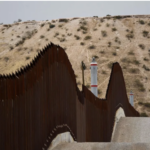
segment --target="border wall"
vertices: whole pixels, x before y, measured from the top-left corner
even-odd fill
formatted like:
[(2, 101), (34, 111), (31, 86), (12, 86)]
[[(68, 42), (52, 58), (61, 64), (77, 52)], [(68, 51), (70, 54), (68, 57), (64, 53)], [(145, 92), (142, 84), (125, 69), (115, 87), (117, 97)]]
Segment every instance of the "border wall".
[(125, 85), (121, 68), (118, 63), (114, 63), (112, 70), (105, 100), (100, 99), (94, 96), (87, 88), (83, 86), (83, 91), (80, 91), (77, 86), (75, 75), (70, 62), (65, 52), (62, 48), (51, 43), (47, 45), (44, 49), (40, 51), (36, 57), (23, 69), (21, 69), (13, 74), (5, 75), (0, 75), (0, 150), (38, 150), (47, 149), (52, 141), (56, 136), (57, 134), (69, 131), (74, 139), (75, 140), (81, 142), (110, 142), (114, 122), (115, 112), (120, 105), (124, 109), (126, 116), (139, 116), (139, 114), (129, 103), (126, 93)]

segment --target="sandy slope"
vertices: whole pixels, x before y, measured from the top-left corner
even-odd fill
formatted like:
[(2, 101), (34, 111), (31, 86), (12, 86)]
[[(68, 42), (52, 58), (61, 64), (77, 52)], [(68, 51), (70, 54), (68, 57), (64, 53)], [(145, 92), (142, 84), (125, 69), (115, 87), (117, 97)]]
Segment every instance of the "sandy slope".
[[(144, 64), (150, 68), (149, 64), (150, 60), (150, 46), (149, 42), (150, 38), (150, 33), (145, 38), (143, 35), (143, 30), (150, 31), (150, 27), (148, 24), (150, 21), (149, 16), (140, 16), (138, 17), (132, 17), (120, 19), (105, 19), (92, 17), (86, 18), (72, 18), (67, 21), (69, 22), (59, 22), (59, 20), (35, 22), (37, 21), (22, 22), (15, 24), (11, 24), (11, 27), (6, 27), (6, 25), (0, 25), (0, 73), (3, 74), (14, 72), (21, 67), (22, 67), (29, 63), (39, 50), (44, 47), (47, 43), (52, 42), (59, 45), (64, 48), (65, 48), (74, 70), (77, 77), (77, 81), (80, 88), (81, 88), (81, 75), (80, 64), (82, 60), (83, 60), (87, 67), (85, 71), (85, 82), (87, 86), (90, 86), (90, 63), (93, 56), (97, 56), (98, 68), (98, 81), (99, 97), (103, 98), (105, 95), (111, 70), (108, 66), (109, 62), (110, 63), (118, 61), (123, 69), (127, 90), (128, 96), (131, 89), (134, 93), (135, 99), (135, 108), (141, 112), (145, 112), (150, 116), (150, 109), (148, 103), (146, 108), (144, 105), (139, 105), (138, 102), (150, 102), (150, 78), (150, 71), (146, 71), (143, 67)], [(21, 38), (26, 38), (22, 44), (16, 46), (16, 43), (23, 39)], [(129, 39), (125, 36), (128, 34), (133, 34), (134, 38)], [(101, 31), (106, 31), (107, 35), (103, 38)], [(141, 49), (138, 44), (144, 44), (145, 49)], [(135, 86), (137, 78), (141, 83), (137, 86)], [(91, 36), (91, 39), (85, 40), (84, 38), (87, 36)], [(54, 28), (49, 28), (50, 24), (56, 25)], [(140, 25), (139, 20), (143, 20), (145, 23)], [(112, 31), (112, 28), (116, 28), (116, 31)], [(75, 35), (77, 35), (79, 39), (76, 39)], [(82, 41), (85, 45), (80, 45)], [(93, 49), (88, 48), (93, 45)], [(84, 28), (77, 31), (80, 27)], [(108, 42), (111, 42), (111, 45), (109, 46)], [(143, 60), (147, 57), (147, 61)], [(10, 49), (12, 45), (13, 49)]]

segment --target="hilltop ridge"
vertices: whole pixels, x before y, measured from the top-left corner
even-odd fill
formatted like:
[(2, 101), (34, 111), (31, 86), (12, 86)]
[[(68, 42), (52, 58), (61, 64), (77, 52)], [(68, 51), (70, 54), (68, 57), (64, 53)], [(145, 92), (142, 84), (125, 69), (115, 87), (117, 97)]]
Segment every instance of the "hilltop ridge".
[(8, 24), (0, 25), (0, 74), (8, 74), (14, 72), (20, 68), (22, 68), (28, 64), (47, 43), (52, 42), (59, 45), (64, 48), (69, 58), (76, 75), (76, 79), (80, 90), (82, 82), (80, 64), (83, 60), (86, 66), (85, 75), (85, 83), (88, 88), (90, 88), (90, 63), (94, 55), (98, 64), (98, 89), (99, 97), (104, 98), (109, 79), (112, 63), (118, 62), (122, 68), (125, 80), (127, 91), (127, 95), (132, 90), (134, 94), (135, 107), (143, 116), (150, 115), (150, 87), (148, 86), (150, 83), (150, 69), (149, 65), (150, 57), (150, 46), (149, 42), (150, 34), (150, 15), (131, 15), (127, 16), (114, 16), (98, 17), (98, 16), (82, 18), (77, 17), (68, 19), (60, 19), (49, 21), (31, 21), (19, 22), (12, 24)]

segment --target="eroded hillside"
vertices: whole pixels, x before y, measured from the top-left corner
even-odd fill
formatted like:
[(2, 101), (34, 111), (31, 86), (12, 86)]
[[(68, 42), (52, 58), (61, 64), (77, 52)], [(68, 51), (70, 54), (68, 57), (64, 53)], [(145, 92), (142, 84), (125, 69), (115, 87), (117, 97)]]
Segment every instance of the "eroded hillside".
[(135, 107), (143, 116), (150, 115), (150, 64), (150, 42), (149, 44), (150, 36), (150, 16), (141, 16), (113, 17), (107, 16), (109, 17), (100, 18), (96, 17), (82, 18), (60, 19), (61, 20), (43, 21), (39, 22), (33, 21), (23, 22), (7, 25), (0, 25), (0, 74), (6, 74), (11, 73), (28, 64), (32, 59), (47, 43), (52, 42), (59, 45), (64, 48), (70, 60), (76, 75), (76, 78), (79, 88), (81, 88), (82, 79), (81, 76), (81, 72), (80, 65), (83, 60), (86, 66), (85, 75), (85, 83), (88, 88), (90, 88), (90, 63), (93, 56), (95, 56), (98, 63), (98, 91), (100, 99), (105, 97), (105, 96), (108, 83), (110, 75), (111, 68), (111, 64), (116, 61), (119, 62), (123, 70), (127, 91), (127, 95), (132, 90), (134, 94)]

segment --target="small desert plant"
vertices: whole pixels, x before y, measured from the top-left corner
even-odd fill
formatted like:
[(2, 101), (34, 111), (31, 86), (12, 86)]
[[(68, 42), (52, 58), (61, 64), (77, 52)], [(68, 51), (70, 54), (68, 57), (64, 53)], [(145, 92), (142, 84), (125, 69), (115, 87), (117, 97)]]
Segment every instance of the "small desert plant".
[(60, 42), (63, 42), (67, 39), (64, 38), (60, 38)]
[(149, 69), (146, 65), (143, 65), (143, 67), (146, 71), (150, 71), (150, 67)]
[(146, 102), (147, 103), (143, 103), (144, 106), (150, 108), (150, 103)]
[(148, 24), (150, 27), (150, 22)]
[(55, 37), (59, 35), (59, 32), (56, 32), (54, 36)]
[(93, 55), (92, 59), (94, 57), (96, 59), (100, 58), (96, 55)]
[(111, 42), (108, 42), (108, 47), (111, 47)]
[(96, 31), (97, 29), (98, 28), (94, 28), (93, 31)]
[(139, 91), (144, 92), (145, 90), (144, 85), (139, 81), (141, 80), (136, 79), (134, 83), (135, 87), (137, 87)]
[(88, 35), (83, 39), (86, 40), (90, 40), (92, 37)]
[(48, 41), (48, 38), (44, 39), (47, 41)]
[(107, 22), (106, 27), (109, 27), (111, 25), (108, 23)]
[(116, 52), (112, 52), (112, 55), (116, 56), (118, 54)]
[(89, 88), (90, 88), (90, 84), (86, 84), (86, 87)]
[(123, 58), (122, 57), (121, 62), (126, 63), (130, 63), (130, 60), (126, 58)]
[(133, 60), (132, 63), (136, 65), (139, 65), (141, 63), (137, 60)]
[(83, 26), (80, 26), (80, 29), (86, 31), (87, 31), (87, 27)]
[(129, 69), (130, 74), (131, 73), (136, 73), (134, 74), (139, 73), (139, 69), (135, 68), (133, 68)]
[(9, 50), (13, 50), (13, 46), (8, 47), (11, 49)]
[(87, 48), (90, 49), (95, 49), (95, 45), (91, 45)]
[(98, 93), (99, 95), (103, 93), (102, 92), (99, 88), (98, 90)]
[(73, 34), (71, 33), (66, 34), (69, 36), (70, 36)]
[(61, 24), (57, 26), (61, 28), (63, 25), (64, 24)]
[(79, 81), (78, 80), (77, 85), (81, 85), (81, 82)]
[(100, 19), (101, 23), (104, 22), (104, 19), (102, 18)]
[(81, 39), (80, 38), (78, 35), (74, 35), (74, 36), (76, 39), (77, 40)]
[(148, 115), (144, 112), (139, 115), (142, 117), (148, 117)]
[(134, 55), (134, 53), (135, 52), (131, 51), (127, 53), (130, 55)]
[(25, 27), (28, 28), (28, 26)]
[(106, 71), (102, 70), (102, 74), (106, 74)]
[(139, 105), (143, 105), (143, 102), (138, 102)]
[(145, 61), (149, 61), (150, 60), (145, 57), (143, 60)]
[(111, 62), (107, 64), (107, 66), (110, 70), (111, 69), (113, 64)]
[(39, 26), (43, 27), (45, 24), (43, 23)]
[(107, 36), (107, 32), (103, 30), (104, 31), (101, 31), (102, 36), (105, 37)]
[(125, 36), (130, 40), (132, 38), (134, 38), (134, 34), (133, 33), (129, 33)]
[(117, 30), (116, 28), (112, 28), (113, 33), (114, 31), (118, 31)]
[(115, 42), (118, 42), (119, 38), (117, 37), (115, 37)]
[(139, 47), (144, 50), (145, 49), (145, 45), (143, 44), (139, 44)]
[(4, 57), (4, 60), (7, 62), (9, 59), (9, 57)]
[(104, 54), (105, 53), (103, 49), (102, 51), (99, 52), (102, 54)]
[(116, 16), (113, 18), (117, 19), (121, 19), (123, 17), (121, 16)]
[(54, 24), (50, 24), (49, 26), (50, 28), (54, 28), (56, 26)]
[(18, 46), (24, 43), (24, 40), (22, 40), (18, 41), (15, 45), (16, 46)]
[(64, 19), (59, 19), (59, 22), (68, 22), (68, 19), (62, 18)]
[(27, 55), (26, 60), (29, 60), (31, 58), (28, 56)]
[(80, 28), (78, 28), (77, 31), (80, 31)]
[(84, 45), (84, 42), (81, 42), (80, 45)]
[(144, 37), (147, 37), (149, 32), (145, 30), (142, 32)]
[(126, 32), (129, 32), (129, 29), (126, 29)]
[(142, 25), (146, 23), (142, 20), (139, 20), (139, 23)]
[(45, 37), (46, 36), (42, 35), (40, 37), (41, 39)]

